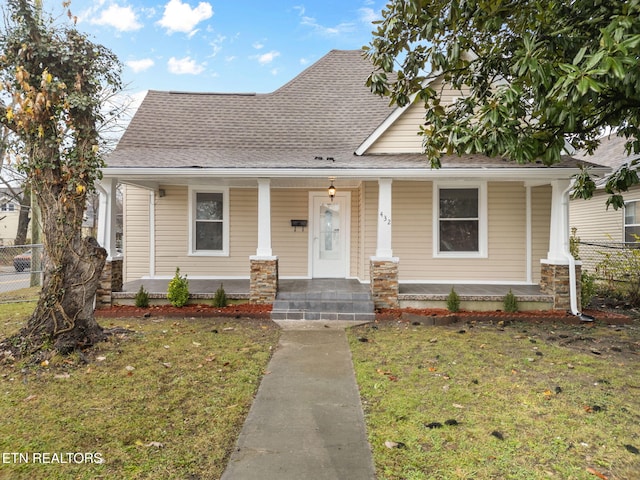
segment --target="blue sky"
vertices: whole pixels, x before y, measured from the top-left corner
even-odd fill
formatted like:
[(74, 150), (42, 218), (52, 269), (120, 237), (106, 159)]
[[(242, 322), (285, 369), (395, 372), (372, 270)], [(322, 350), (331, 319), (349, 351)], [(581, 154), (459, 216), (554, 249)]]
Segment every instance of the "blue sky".
[[(371, 22), (380, 16), (385, 0), (263, 0), (257, 1), (213, 0), (72, 0), (71, 11), (78, 19), (77, 28), (90, 34), (94, 41), (111, 49), (124, 64), (123, 79), (130, 94), (151, 89), (164, 90), (224, 92), (271, 92), (283, 85), (332, 49), (357, 49), (369, 43), (373, 26)], [(62, 14), (61, 0), (45, 0), (45, 9), (56, 16)]]

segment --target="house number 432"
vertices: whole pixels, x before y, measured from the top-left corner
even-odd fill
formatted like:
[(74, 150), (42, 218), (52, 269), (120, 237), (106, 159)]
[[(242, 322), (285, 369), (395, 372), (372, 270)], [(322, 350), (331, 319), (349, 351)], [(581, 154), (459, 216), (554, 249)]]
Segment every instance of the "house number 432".
[(381, 211), (380, 213), (380, 217), (382, 221), (388, 225), (391, 225), (391, 217), (389, 216), (387, 216), (387, 214)]

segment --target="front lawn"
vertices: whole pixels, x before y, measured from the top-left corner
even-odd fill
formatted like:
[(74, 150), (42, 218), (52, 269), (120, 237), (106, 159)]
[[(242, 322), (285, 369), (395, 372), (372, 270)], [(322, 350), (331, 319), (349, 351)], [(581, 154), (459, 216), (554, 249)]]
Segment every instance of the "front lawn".
[[(152, 318), (101, 319), (99, 324), (108, 329), (116, 329), (110, 340), (84, 352), (67, 357), (55, 357), (41, 365), (33, 366), (11, 361), (0, 362), (0, 479), (84, 479), (107, 478), (146, 479), (216, 479), (221, 476), (280, 332), (270, 321), (243, 319), (168, 319)], [(4, 338), (18, 330), (22, 323), (16, 313), (0, 314), (0, 337)]]
[(429, 327), (397, 322), (383, 322), (350, 330), (349, 337), (379, 480), (422, 479), (523, 479), (629, 480), (640, 477), (640, 330), (637, 324), (619, 327), (599, 325), (505, 324), (480, 323), (445, 327)]

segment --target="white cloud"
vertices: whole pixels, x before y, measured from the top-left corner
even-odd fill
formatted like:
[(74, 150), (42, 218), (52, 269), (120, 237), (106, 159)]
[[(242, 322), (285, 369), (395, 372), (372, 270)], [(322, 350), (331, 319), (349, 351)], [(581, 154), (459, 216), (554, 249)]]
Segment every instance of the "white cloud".
[(170, 0), (165, 6), (164, 14), (162, 18), (158, 23), (163, 27), (167, 29), (168, 33), (180, 32), (192, 35), (196, 32), (195, 28), (197, 24), (211, 17), (214, 13), (211, 4), (204, 2), (200, 2), (194, 9), (187, 3), (182, 3), (181, 0)]
[(323, 36), (335, 36), (354, 31), (354, 23), (341, 23), (335, 26), (331, 27), (322, 25), (317, 22), (315, 18), (306, 16), (301, 16), (301, 24), (308, 27), (312, 28), (315, 32)]
[(107, 9), (103, 10), (98, 18), (90, 20), (92, 24), (111, 26), (120, 31), (133, 31), (141, 29), (144, 25), (138, 22), (136, 14), (130, 6), (122, 7), (116, 4), (112, 4)]
[(210, 56), (215, 57), (222, 50), (224, 42), (227, 40), (226, 36), (221, 35), (217, 35), (215, 39), (210, 42), (210, 46), (212, 47), (212, 55)]
[(377, 20), (381, 20), (382, 18), (381, 14), (370, 8), (363, 8), (365, 7), (359, 9), (359, 13), (360, 19), (363, 23), (369, 24)]
[(276, 51), (272, 51), (259, 55), (251, 57), (257, 59), (260, 64), (265, 65), (270, 63), (276, 58), (281, 55), (280, 52)]
[(170, 73), (177, 74), (186, 74), (197, 75), (201, 73), (205, 70), (204, 64), (199, 64), (194, 60), (187, 56), (187, 57), (180, 59), (176, 59), (175, 57), (171, 57), (168, 62), (168, 69)]
[(252, 46), (254, 47), (252, 48), (259, 50), (263, 48), (264, 48), (264, 44), (261, 42), (255, 42)]
[(125, 62), (128, 67), (132, 69), (136, 73), (138, 73), (146, 70), (150, 68), (154, 65), (154, 60), (147, 58), (146, 59), (134, 60), (130, 60)]

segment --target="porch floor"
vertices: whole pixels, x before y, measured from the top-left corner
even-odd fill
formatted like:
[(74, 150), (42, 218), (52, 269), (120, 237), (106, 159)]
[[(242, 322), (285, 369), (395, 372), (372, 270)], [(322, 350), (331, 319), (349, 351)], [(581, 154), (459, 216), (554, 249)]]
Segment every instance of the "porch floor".
[[(500, 301), (511, 290), (519, 301), (544, 302), (552, 300), (549, 296), (542, 294), (538, 285), (480, 284), (453, 284), (449, 283), (427, 284), (399, 283), (399, 302), (424, 301), (444, 301), (453, 287), (463, 301)], [(370, 285), (354, 279), (280, 279), (278, 295), (289, 293), (315, 293), (322, 292), (324, 296), (336, 293), (370, 293)], [(204, 300), (213, 298), (217, 289), (222, 285), (228, 298), (234, 300), (245, 300), (249, 298), (250, 283), (249, 279), (188, 279), (190, 292), (194, 300)], [(113, 292), (115, 301), (134, 298), (141, 285), (150, 294), (150, 298), (160, 299), (166, 297), (169, 279), (140, 279), (123, 284), (123, 292)]]

